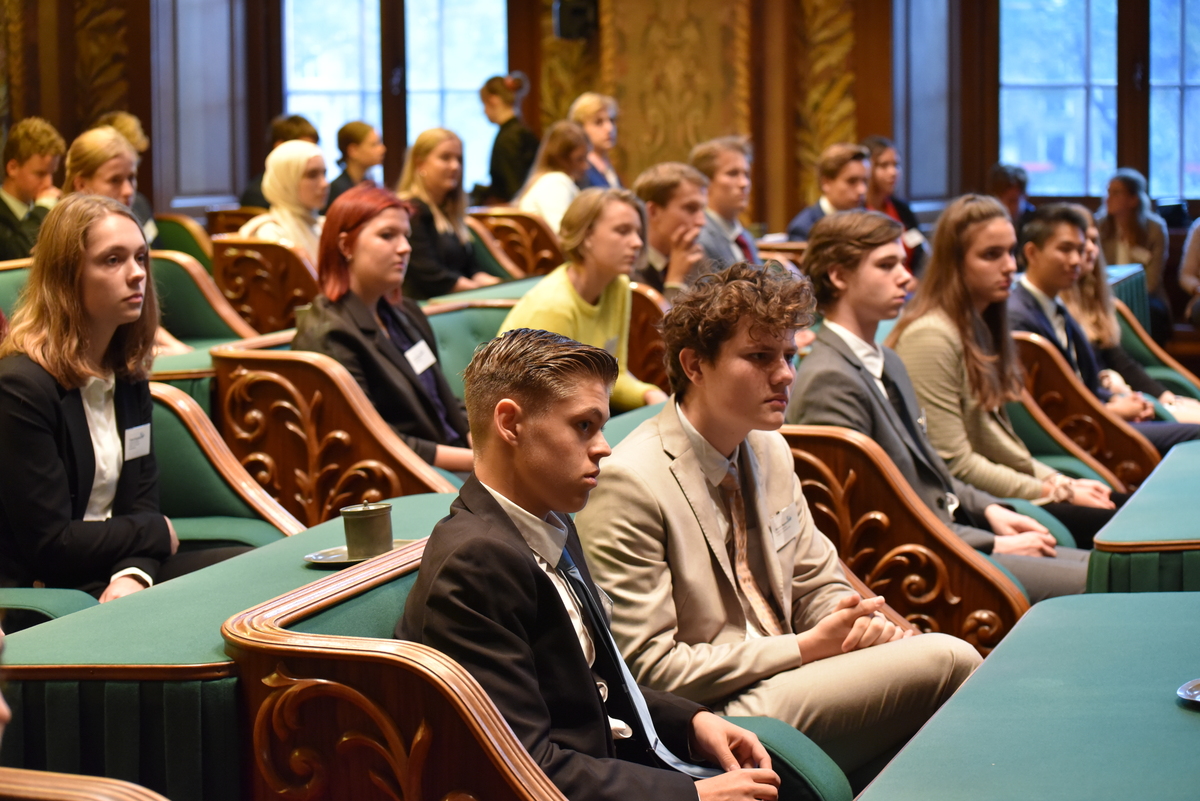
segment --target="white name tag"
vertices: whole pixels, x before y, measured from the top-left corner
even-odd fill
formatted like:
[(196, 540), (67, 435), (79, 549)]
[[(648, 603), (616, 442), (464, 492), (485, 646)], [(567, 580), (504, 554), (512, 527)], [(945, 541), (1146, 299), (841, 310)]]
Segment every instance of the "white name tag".
[(903, 234), (901, 238), (904, 245), (911, 250), (918, 248), (927, 241), (919, 229), (907, 229)]
[(147, 456), (151, 451), (151, 428), (150, 423), (126, 429), (124, 445), (124, 457), (126, 461)]
[(800, 532), (800, 522), (796, 504), (792, 503), (774, 515), (770, 527), (775, 547), (779, 549), (797, 537)]
[(405, 355), (410, 365), (416, 374), (420, 375), (436, 363), (436, 358), (426, 341), (422, 340), (406, 351)]

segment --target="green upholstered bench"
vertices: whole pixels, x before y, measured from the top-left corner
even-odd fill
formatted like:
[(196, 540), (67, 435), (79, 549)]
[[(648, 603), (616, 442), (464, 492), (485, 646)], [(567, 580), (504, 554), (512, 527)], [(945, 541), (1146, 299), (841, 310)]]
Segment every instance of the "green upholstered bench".
[(225, 342), (257, 336), (257, 332), (242, 319), (220, 292), (211, 277), (197, 261), (186, 253), (158, 250), (152, 252), (151, 268), (160, 304), (162, 326), (178, 339), (198, 350)]
[[(7, 637), (4, 658), (14, 719), (5, 733), (0, 761), (4, 766), (100, 775), (138, 783), (178, 801), (233, 800), (244, 798), (243, 775), (252, 759), (238, 703), (237, 668), (225, 652), (220, 625), (232, 615), (328, 575), (302, 561), (305, 554), (344, 543), (340, 521), (332, 521), (216, 565), (104, 605), (98, 605)], [(396, 537), (424, 537), (446, 512), (453, 495), (423, 495), (396, 499)]]
[[(225, 623), (228, 652), (238, 661), (243, 693), (255, 733), (254, 752), (267, 756), (257, 762), (254, 780), (256, 797), (300, 793), (306, 778), (291, 772), (287, 757), (302, 747), (325, 773), (330, 799), (353, 799), (369, 768), (378, 771), (383, 785), (403, 788), (403, 797), (441, 798), (454, 791), (470, 793), (478, 798), (560, 798), (514, 737), (473, 679), (454, 662), (428, 647), (391, 639), (415, 576), (424, 542), (418, 542), (251, 609)], [(772, 753), (774, 764), (786, 783), (783, 798), (850, 799), (850, 785), (832, 761), (803, 735), (776, 720), (738, 717), (737, 722), (757, 732)], [(392, 518), (395, 531), (413, 516), (409, 507), (423, 495), (393, 500)], [(340, 743), (350, 736), (360, 745), (399, 757), (388, 760), (367, 758)], [(428, 733), (427, 750), (410, 744), (423, 726)], [(313, 529), (340, 529), (340, 521), (331, 521)], [(267, 725), (288, 715), (289, 724)], [(446, 506), (452, 498), (440, 496)]]
[(212, 244), (207, 232), (194, 219), (181, 215), (168, 214), (155, 216), (158, 233), (156, 241), (161, 249), (181, 252), (193, 257), (210, 275), (212, 270)]
[(512, 299), (480, 299), (461, 301), (455, 296), (445, 303), (431, 304), (424, 308), (436, 339), (442, 372), (456, 397), (463, 398), (464, 391), (462, 375), (472, 358), (478, 346), (493, 339), (516, 301)]
[(429, 305), (472, 300), (503, 299), (519, 299), (540, 280), (542, 275), (528, 278), (505, 282), (494, 285), (436, 297), (425, 302)]
[(1159, 592), (1200, 591), (1200, 519), (1194, 513), (1188, 500), (1194, 491), (1200, 468), (1200, 442), (1178, 444), (1168, 453), (1134, 494), (1097, 535), (1089, 562), (1088, 592)]
[(0, 263), (0, 309), (6, 317), (11, 320), (20, 293), (23, 289), (28, 278), (29, 270), (29, 259), (23, 259)]
[(926, 724), (859, 797), (859, 801), (926, 801), (933, 799), (1091, 801), (1095, 799), (1153, 799), (1160, 801), (1196, 799), (1200, 785), (1200, 760), (1195, 757), (1200, 738), (1200, 710), (1177, 699), (1176, 688), (1200, 676), (1200, 593), (1082, 595), (1051, 599), (1035, 605), (950, 700)]

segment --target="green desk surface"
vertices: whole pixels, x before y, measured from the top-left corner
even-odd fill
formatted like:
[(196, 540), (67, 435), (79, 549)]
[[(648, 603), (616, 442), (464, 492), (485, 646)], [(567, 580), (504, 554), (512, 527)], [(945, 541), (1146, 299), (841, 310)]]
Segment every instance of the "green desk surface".
[(1143, 267), (1139, 264), (1109, 265), (1107, 271), (1109, 282), (1113, 295), (1124, 302), (1145, 329), (1149, 330), (1149, 306)]
[(1193, 800), (1200, 796), (1200, 707), (1190, 707), (1176, 697), (1176, 688), (1200, 676), (1200, 593), (1130, 595), (1087, 595), (1056, 598), (1035, 605), (958, 691), (865, 790), (859, 801), (1059, 799), (1120, 799)]
[[(135, 664), (178, 665), (228, 662), (219, 627), (232, 615), (328, 575), (325, 570), (313, 568), (302, 559), (305, 554), (344, 543), (340, 517), (293, 536), (254, 550), (204, 570), (6, 637), (4, 659), (7, 665), (70, 664)], [(453, 494), (426, 494), (393, 499), (393, 526), (395, 538), (417, 539), (428, 535), (437, 521), (447, 513)]]
[(541, 280), (542, 276), (534, 277), (501, 283), (490, 286), (454, 293), (433, 298), (424, 303), (428, 304), (447, 303), (472, 300), (491, 299), (518, 299), (524, 296), (537, 282)]

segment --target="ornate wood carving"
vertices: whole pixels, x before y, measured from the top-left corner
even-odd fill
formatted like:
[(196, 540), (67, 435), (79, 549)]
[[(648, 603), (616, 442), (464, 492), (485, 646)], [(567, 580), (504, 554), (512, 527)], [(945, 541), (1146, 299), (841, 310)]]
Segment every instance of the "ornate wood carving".
[[(596, 90), (601, 86), (599, 77), (600, 63), (599, 49), (608, 39), (602, 35), (582, 40), (560, 39), (553, 34), (553, 0), (541, 0), (541, 50), (540, 115), (541, 130), (546, 130), (553, 122), (566, 118), (571, 103), (583, 92)], [(604, 29), (604, 3), (602, 3), (600, 30)]]
[(75, 67), (77, 120), (85, 127), (103, 112), (127, 107), (129, 93), (128, 72), (127, 13), (124, 3), (114, 3), (109, 0), (75, 0), (75, 14), (74, 18), (76, 58)]
[(666, 367), (666, 348), (659, 325), (671, 306), (662, 295), (651, 287), (634, 282), (631, 286), (631, 317), (627, 359), (629, 372), (642, 381), (654, 384), (666, 392), (671, 392)]
[(1144, 480), (1159, 460), (1157, 452), (1147, 440), (1127, 423), (1108, 413), (1103, 405), (1079, 379), (1058, 350), (1038, 335), (1025, 332), (1013, 332), (1017, 351), (1025, 369), (1026, 389), (1035, 402), (1069, 439), (1108, 468), (1128, 489), (1133, 490)]
[(268, 209), (253, 206), (228, 208), (217, 206), (206, 208), (206, 219), (208, 234), (214, 236), (221, 234), (236, 234), (244, 224), (254, 217), (266, 213)]
[[(302, 679), (293, 677), (282, 663), (261, 682), (273, 690), (259, 709), (253, 727), (254, 756), (260, 773), (274, 792), (285, 798), (306, 801), (324, 797), (330, 776), (329, 763), (347, 759), (356, 750), (377, 757), (367, 772), (372, 784), (389, 799), (422, 799), (422, 775), (434, 735), (428, 722), (422, 719), (407, 748), (396, 723), (387, 712), (361, 692), (342, 683), (321, 679)], [(326, 747), (331, 750), (323, 754), (311, 746), (291, 748), (287, 771), (292, 777), (283, 776), (274, 761), (275, 741), (286, 747), (291, 746), (302, 723), (302, 706), (321, 697), (352, 706), (366, 716), (377, 731), (376, 735), (357, 729), (347, 730)], [(474, 799), (469, 793), (454, 792), (448, 797)]]
[(123, 781), (99, 777), (12, 768), (0, 768), (0, 799), (16, 801), (167, 801), (164, 797), (148, 789)]
[(261, 486), (308, 527), (336, 516), (343, 506), (414, 493), (452, 491), (451, 485), (411, 451), (383, 421), (343, 366), (320, 354), (247, 351), (232, 347), (213, 349), (219, 428), (231, 451)]
[(561, 265), (564, 260), (557, 236), (539, 216), (508, 208), (492, 208), (472, 210), (471, 216), (483, 224), (498, 242), (508, 257), (529, 276), (544, 275)]
[(292, 249), (281, 244), (259, 240), (222, 235), (213, 238), (213, 276), (222, 293), (242, 318), (260, 334), (295, 327), (295, 307), (309, 304), (318, 293), (317, 276), (311, 264)]
[(524, 270), (510, 258), (508, 254), (493, 235), (487, 226), (476, 218), (468, 215), (465, 219), (465, 224), (478, 238), (490, 254), (507, 274), (509, 278), (518, 279), (527, 277)]
[(982, 653), (988, 653), (1028, 607), (1027, 601), (1004, 574), (955, 535), (923, 504), (879, 446), (860, 433), (834, 427), (784, 426), (783, 433), (791, 445), (797, 473), (816, 525), (835, 545), (843, 561), (874, 592), (881, 595), (912, 624), (922, 630), (952, 633), (969, 641)]

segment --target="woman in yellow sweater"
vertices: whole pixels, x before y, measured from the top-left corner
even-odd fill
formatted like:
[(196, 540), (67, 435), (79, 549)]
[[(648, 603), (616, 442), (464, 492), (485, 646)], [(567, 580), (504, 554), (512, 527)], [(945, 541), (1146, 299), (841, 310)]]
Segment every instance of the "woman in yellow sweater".
[(626, 189), (592, 189), (584, 190), (571, 204), (562, 219), (560, 237), (567, 263), (555, 269), (526, 294), (505, 319), (500, 332), (518, 328), (540, 329), (562, 334), (580, 342), (605, 349), (617, 358), (621, 370), (612, 392), (612, 406), (622, 411), (666, 400), (666, 395), (656, 386), (639, 380), (627, 371), (631, 303), (630, 272), (644, 250), (644, 212), (638, 199)]

